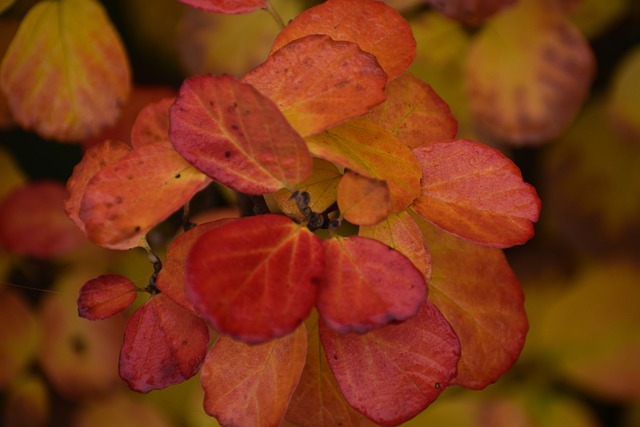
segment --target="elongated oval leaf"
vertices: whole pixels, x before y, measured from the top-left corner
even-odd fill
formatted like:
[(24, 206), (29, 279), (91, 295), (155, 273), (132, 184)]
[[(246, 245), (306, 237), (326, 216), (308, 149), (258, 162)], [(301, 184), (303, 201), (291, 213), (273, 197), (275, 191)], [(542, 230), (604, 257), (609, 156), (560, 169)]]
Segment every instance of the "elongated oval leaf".
[(273, 192), (281, 188), (294, 185), (308, 177), (311, 173), (312, 161), (304, 141), (288, 123), (274, 104), (250, 85), (239, 81), (230, 76), (201, 75), (186, 80), (181, 87), (178, 97), (170, 112), (170, 139), (177, 151), (194, 166), (215, 180), (238, 191), (251, 194), (263, 194)]
[(209, 12), (229, 14), (236, 14), (252, 12), (252, 11), (260, 9), (266, 9), (269, 2), (268, 0), (179, 0), (180, 2)]
[(91, 320), (100, 320), (110, 317), (127, 308), (135, 300), (137, 288), (133, 282), (127, 278), (123, 276), (115, 274), (104, 274), (88, 281), (81, 287), (77, 303), (79, 316)]
[(77, 141), (97, 133), (100, 129), (115, 122), (120, 108), (127, 98), (130, 90), (130, 71), (124, 47), (101, 5), (95, 0), (42, 1), (31, 9), (23, 21), (5, 56), (0, 69), (0, 85), (8, 100), (15, 118), (21, 126), (35, 131), (46, 138), (68, 141)]
[(170, 300), (167, 296), (160, 294), (153, 297), (133, 314), (128, 322), (120, 354), (119, 367), (120, 376), (133, 390), (144, 393), (179, 383), (193, 376), (200, 368), (206, 355), (209, 338), (209, 331), (204, 321)]
[(204, 399), (204, 409), (210, 415), (216, 417), (222, 425), (247, 426), (260, 426), (277, 427), (284, 416), (288, 404), (300, 378), (306, 360), (307, 342), (307, 334), (304, 325), (300, 325), (294, 332), (288, 335), (262, 344), (250, 345), (222, 336), (212, 346), (202, 367), (201, 380), (205, 394)]
[(427, 301), (416, 316), (398, 325), (389, 325), (362, 335), (351, 333), (343, 335), (320, 323), (320, 337), (330, 366), (347, 401), (368, 418), (383, 425), (397, 425), (412, 418), (435, 400), (454, 378), (460, 353), (460, 346), (455, 333), (434, 305)]
[(337, 200), (340, 211), (344, 218), (353, 224), (362, 225), (373, 225), (381, 221), (388, 216), (392, 209), (391, 202), (390, 192), (388, 184), (384, 181), (360, 175), (351, 171), (346, 171), (339, 183), (337, 190)]
[(242, 80), (251, 84), (263, 94), (275, 102), (294, 128), (303, 136), (315, 134), (350, 119), (364, 114), (385, 99), (384, 90), (387, 78), (374, 57), (363, 51), (354, 43), (334, 40), (325, 35), (310, 35), (291, 42), (267, 58), (265, 62), (245, 75)]
[(217, 331), (251, 343), (263, 342), (290, 333), (303, 321), (315, 304), (318, 284), (323, 269), (323, 254), (320, 240), (309, 231), (284, 216), (270, 214), (234, 220), (204, 234), (193, 245), (186, 262), (186, 295), (196, 309)]
[(170, 144), (169, 135), (170, 120), (169, 119), (169, 110), (171, 106), (175, 101), (175, 97), (169, 97), (149, 104), (142, 108), (136, 117), (131, 130), (131, 144), (134, 149), (144, 145), (159, 142)]
[(515, 3), (518, 0), (449, 0), (445, 2), (437, 0), (425, 0), (426, 3), (437, 9), (449, 18), (455, 19), (471, 25), (478, 24), (490, 17), (502, 9)]
[(322, 241), (325, 252), (325, 271), (318, 296), (317, 308), (323, 320), (332, 328), (342, 333), (353, 331), (361, 333), (383, 326), (392, 321), (402, 321), (415, 315), (425, 300), (427, 289), (424, 277), (404, 255), (378, 241), (358, 236), (346, 238), (338, 237)]
[(523, 181), (520, 171), (517, 166), (497, 150), (476, 142), (465, 140), (458, 140), (419, 148), (413, 151), (423, 167), (422, 194), (413, 204), (413, 209), (424, 218), (453, 234), (480, 244), (503, 248), (524, 243), (533, 236), (533, 222), (537, 221), (541, 204), (534, 188)]

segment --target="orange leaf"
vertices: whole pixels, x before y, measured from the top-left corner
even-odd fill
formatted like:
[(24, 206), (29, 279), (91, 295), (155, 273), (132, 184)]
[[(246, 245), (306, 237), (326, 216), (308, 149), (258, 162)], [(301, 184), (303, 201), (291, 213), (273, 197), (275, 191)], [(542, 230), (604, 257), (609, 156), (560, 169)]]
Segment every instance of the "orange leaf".
[(141, 146), (103, 168), (93, 176), (87, 185), (81, 204), (79, 216), (84, 223), (87, 236), (100, 245), (116, 249), (126, 249), (139, 244), (149, 230), (185, 204), (195, 193), (203, 188), (209, 183), (209, 179), (186, 162), (169, 144), (156, 143)]
[(32, 129), (45, 138), (69, 141), (77, 141), (95, 134), (105, 126), (113, 124), (118, 116), (120, 107), (128, 97), (130, 89), (130, 72), (125, 50), (117, 34), (100, 3), (93, 0), (41, 1), (31, 9), (23, 21), (4, 58), (0, 71), (0, 84), (9, 101), (13, 114), (20, 125), (27, 129)]
[(115, 274), (103, 274), (96, 278), (88, 281), (82, 286), (78, 299), (78, 312), (79, 316), (90, 320), (100, 320), (110, 317), (127, 308), (135, 300), (137, 288), (133, 282), (126, 277)]
[(194, 166), (219, 182), (238, 191), (251, 194), (263, 194), (273, 192), (283, 187), (291, 186), (307, 178), (311, 174), (312, 161), (304, 141), (288, 123), (274, 104), (251, 86), (230, 76), (201, 75), (187, 79), (182, 85), (177, 99), (170, 112), (171, 127), (170, 138), (177, 151)]
[(148, 104), (140, 110), (130, 130), (131, 138), (131, 144), (134, 149), (144, 145), (159, 142), (170, 144), (169, 135), (169, 128), (170, 124), (169, 115), (169, 109), (175, 100), (175, 97), (170, 97)]
[(292, 41), (311, 34), (325, 34), (338, 41), (347, 41), (355, 43), (363, 50), (372, 54), (391, 80), (401, 74), (411, 63), (415, 56), (416, 44), (410, 27), (406, 20), (396, 11), (382, 2), (371, 0), (329, 0), (305, 11), (292, 20), (277, 37), (272, 48), (272, 55), (278, 50)]
[(393, 212), (398, 212), (407, 208), (420, 194), (420, 181), (422, 174), (419, 162), (409, 148), (402, 144), (397, 139), (380, 127), (366, 118), (352, 120), (344, 124), (317, 135), (307, 138), (307, 143), (310, 150), (313, 154), (368, 177), (386, 181), (390, 190)]
[(353, 331), (361, 333), (383, 326), (390, 322), (405, 320), (415, 315), (424, 301), (427, 293), (425, 279), (409, 260), (399, 252), (375, 240), (357, 236), (352, 236), (347, 238), (338, 237), (322, 241), (325, 252), (325, 273), (319, 290), (317, 307), (321, 317), (330, 327), (342, 333)]
[(269, 2), (268, 0), (179, 0), (181, 3), (210, 12), (229, 14), (236, 14), (252, 12), (252, 11), (260, 9), (267, 9)]
[(306, 318), (316, 301), (317, 286), (323, 265), (323, 254), (320, 240), (307, 229), (300, 226), (284, 216), (270, 214), (234, 220), (203, 234), (193, 245), (186, 262), (186, 295), (198, 312), (220, 333), (230, 335), (247, 342), (262, 342), (290, 333)]
[(173, 302), (164, 294), (154, 296), (131, 316), (128, 322), (120, 354), (119, 369), (120, 375), (132, 390), (144, 393), (182, 382), (192, 377), (200, 369), (205, 357), (209, 340), (209, 333), (206, 323), (200, 318)]
[(413, 417), (433, 402), (450, 383), (456, 373), (456, 368), (460, 354), (460, 346), (455, 333), (434, 305), (427, 301), (416, 316), (400, 324), (387, 326), (362, 335), (350, 333), (343, 336), (320, 323), (320, 338), (330, 366), (347, 401), (368, 418), (383, 425), (397, 425)]
[(518, 0), (449, 0), (445, 2), (438, 0), (425, 0), (426, 3), (437, 9), (447, 17), (458, 20), (471, 25), (475, 25), (480, 23), (493, 15), (502, 9), (515, 3)]
[(469, 140), (457, 140), (418, 148), (413, 151), (423, 167), (422, 194), (413, 204), (413, 209), (424, 218), (453, 234), (473, 242), (485, 245), (503, 248), (524, 243), (533, 236), (533, 222), (537, 221), (540, 209), (540, 201), (533, 187), (523, 181), (520, 171), (516, 165), (497, 150)]
[(337, 200), (340, 211), (344, 218), (353, 224), (362, 225), (373, 225), (381, 221), (388, 216), (391, 210), (391, 203), (389, 185), (384, 181), (366, 177), (350, 171), (346, 171), (339, 183), (337, 190)]
[(217, 419), (222, 425), (233, 426), (254, 426), (277, 427), (284, 416), (287, 407), (304, 367), (307, 347), (307, 335), (305, 327), (301, 325), (291, 334), (262, 344), (250, 345), (222, 336), (212, 346), (205, 360), (201, 374), (201, 381), (205, 393), (204, 406), (206, 412)]
[(350, 119), (364, 114), (385, 99), (384, 90), (387, 78), (374, 57), (364, 52), (354, 43), (332, 40), (329, 36), (319, 35), (311, 35), (293, 41), (268, 57), (266, 61), (245, 75), (243, 80), (251, 84), (264, 95), (274, 101), (291, 124), (303, 136), (312, 135)]
[(430, 86), (410, 73), (406, 72), (388, 84), (386, 88), (386, 98), (385, 102), (371, 110), (366, 118), (379, 125), (405, 145), (412, 149), (424, 145), (454, 139), (457, 132), (457, 122), (448, 106), (436, 93)]
[(454, 383), (469, 388), (480, 389), (494, 382), (511, 367), (521, 352), (528, 326), (522, 293), (515, 276), (501, 250), (477, 245), (455, 237), (424, 221), (418, 221), (430, 246), (433, 264), (429, 298), (439, 309), (453, 328), (460, 339), (462, 354)]

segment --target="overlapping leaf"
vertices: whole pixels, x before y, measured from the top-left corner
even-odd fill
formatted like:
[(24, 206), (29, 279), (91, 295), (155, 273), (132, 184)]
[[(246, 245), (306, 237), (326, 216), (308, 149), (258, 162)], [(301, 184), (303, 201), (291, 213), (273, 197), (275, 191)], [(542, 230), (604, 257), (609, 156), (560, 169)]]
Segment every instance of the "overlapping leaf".
[(338, 237), (322, 241), (325, 253), (325, 267), (318, 297), (317, 308), (324, 321), (332, 328), (342, 333), (353, 331), (363, 333), (395, 321), (402, 321), (415, 315), (425, 300), (427, 289), (424, 277), (411, 261), (399, 252), (375, 240), (357, 236), (346, 238)]
[(120, 353), (119, 371), (122, 378), (133, 390), (144, 393), (179, 383), (195, 375), (203, 363), (209, 341), (209, 333), (206, 323), (200, 318), (175, 303), (167, 296), (160, 294), (153, 297), (130, 317)]
[(259, 425), (277, 427), (284, 416), (289, 402), (302, 373), (306, 358), (307, 344), (307, 334), (304, 326), (300, 325), (294, 332), (286, 336), (259, 345), (250, 345), (222, 336), (214, 343), (207, 356), (201, 372), (201, 380), (205, 394), (204, 399), (204, 408), (208, 414), (215, 417), (222, 425), (247, 426)]
[(291, 186), (307, 178), (311, 174), (312, 161), (304, 141), (288, 123), (274, 104), (250, 85), (228, 76), (201, 75), (185, 80), (175, 103), (170, 110), (170, 139), (177, 151), (194, 166), (217, 181), (238, 191), (251, 194), (263, 194), (273, 192), (283, 187)]
[(176, 98), (170, 97), (148, 104), (140, 110), (130, 130), (131, 136), (131, 144), (134, 149), (144, 145), (160, 142), (170, 144), (169, 135), (170, 120), (169, 119), (169, 110)]
[(425, 2), (439, 10), (445, 15), (450, 18), (462, 21), (468, 24), (478, 24), (490, 17), (502, 9), (515, 3), (518, 0), (484, 0), (480, 1), (474, 0), (449, 0), (445, 2), (437, 0), (425, 0)]
[(31, 9), (23, 21), (3, 60), (0, 72), (0, 84), (9, 101), (13, 114), (20, 125), (28, 129), (32, 129), (46, 138), (69, 141), (77, 141), (97, 133), (102, 128), (115, 122), (121, 105), (126, 101), (130, 88), (130, 70), (124, 47), (101, 5), (94, 0), (41, 1)]
[(456, 335), (438, 309), (431, 302), (426, 302), (416, 316), (398, 325), (389, 325), (362, 335), (350, 333), (345, 335), (340, 334), (320, 323), (320, 339), (325, 350), (328, 362), (347, 401), (360, 412), (377, 423), (385, 425), (397, 425), (413, 417), (432, 403), (450, 383), (456, 374), (456, 368), (460, 354), (460, 346)]
[(413, 209), (423, 217), (451, 233), (466, 239), (480, 244), (502, 248), (524, 243), (533, 236), (533, 222), (537, 221), (540, 208), (540, 201), (534, 188), (523, 181), (520, 171), (517, 166), (497, 150), (473, 141), (458, 140), (450, 142), (439, 143), (413, 150), (423, 167), (422, 194), (413, 204)]
[(284, 216), (269, 214), (235, 220), (205, 233), (193, 245), (186, 262), (186, 295), (199, 313), (220, 333), (230, 335), (246, 342), (262, 342), (290, 333), (306, 318), (316, 301), (317, 287), (322, 272), (324, 256), (319, 238)]
[(367, 177), (351, 171), (346, 171), (339, 183), (337, 190), (337, 200), (340, 211), (346, 220), (354, 224), (361, 225), (373, 225), (381, 221), (388, 216), (392, 208), (389, 186), (385, 181)]
[(78, 312), (79, 316), (91, 320), (98, 320), (107, 318), (127, 308), (135, 300), (137, 288), (133, 282), (127, 278), (123, 276), (115, 274), (103, 274), (94, 279), (87, 281), (80, 290), (78, 301)]
[(190, 6), (195, 7), (210, 12), (232, 14), (248, 13), (260, 9), (266, 9), (269, 2), (268, 0), (178, 0), (181, 2)]
[(382, 2), (371, 0), (329, 0), (302, 13), (292, 20), (276, 39), (272, 48), (272, 54), (294, 40), (298, 39), (311, 34), (325, 34), (336, 40), (353, 42), (357, 44), (361, 49), (374, 55), (378, 62), (390, 79), (397, 77), (410, 65), (415, 56), (415, 41), (407, 21), (395, 10)]
[(385, 99), (384, 90), (387, 78), (374, 56), (363, 51), (354, 43), (343, 41), (336, 41), (325, 35), (310, 35), (292, 41), (268, 57), (264, 63), (245, 75), (243, 80), (249, 83), (270, 99), (274, 101), (291, 124), (303, 136), (312, 135), (350, 119), (364, 114)]

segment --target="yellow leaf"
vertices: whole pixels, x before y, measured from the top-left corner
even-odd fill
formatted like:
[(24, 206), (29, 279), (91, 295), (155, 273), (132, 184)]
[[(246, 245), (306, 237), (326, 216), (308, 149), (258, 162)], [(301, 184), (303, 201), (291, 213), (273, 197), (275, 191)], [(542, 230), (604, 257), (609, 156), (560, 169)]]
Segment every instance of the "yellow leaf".
[(640, 100), (640, 86), (638, 83), (640, 80), (640, 47), (637, 47), (630, 51), (620, 65), (613, 78), (608, 105), (610, 117), (616, 129), (623, 137), (640, 144), (640, 108), (638, 108), (638, 100)]
[(15, 2), (15, 0), (0, 0), (0, 13), (4, 12), (7, 9), (12, 6)]

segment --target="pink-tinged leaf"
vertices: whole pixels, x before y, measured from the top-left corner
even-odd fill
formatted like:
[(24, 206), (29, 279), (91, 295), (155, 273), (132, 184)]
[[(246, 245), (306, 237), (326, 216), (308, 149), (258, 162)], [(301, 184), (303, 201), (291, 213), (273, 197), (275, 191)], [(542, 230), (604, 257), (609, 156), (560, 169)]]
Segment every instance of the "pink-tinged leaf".
[(251, 12), (260, 9), (267, 9), (269, 4), (269, 0), (178, 0), (182, 3), (208, 12), (228, 14), (239, 14)]
[(347, 221), (359, 225), (373, 225), (381, 221), (388, 216), (392, 209), (389, 186), (385, 181), (367, 177), (348, 170), (346, 170), (337, 188), (337, 202), (341, 213)]
[(292, 20), (277, 37), (272, 48), (272, 55), (278, 50), (292, 41), (311, 34), (325, 34), (338, 41), (347, 41), (355, 43), (364, 51), (372, 54), (391, 80), (400, 75), (411, 63), (415, 57), (416, 43), (408, 22), (395, 10), (383, 2), (371, 0), (329, 0), (302, 13)]
[(261, 94), (249, 84), (243, 83), (230, 76), (201, 75), (186, 80), (182, 85), (178, 96), (170, 111), (170, 139), (177, 151), (194, 166), (212, 178), (237, 191), (252, 194), (262, 194), (274, 192), (283, 187), (292, 186), (308, 177), (312, 169), (312, 160), (304, 141), (289, 124), (273, 102)]
[(120, 354), (119, 367), (120, 375), (132, 390), (144, 393), (180, 383), (192, 377), (200, 369), (205, 357), (209, 340), (209, 331), (205, 322), (200, 318), (175, 303), (167, 296), (161, 294), (154, 296), (131, 316), (128, 322)]
[(217, 419), (224, 426), (254, 426), (277, 427), (281, 421), (300, 378), (306, 360), (307, 342), (307, 333), (304, 325), (300, 325), (294, 332), (286, 336), (259, 345), (251, 345), (236, 341), (228, 337), (221, 336), (210, 349), (203, 366), (201, 374), (201, 381), (204, 391), (204, 408), (207, 413)]
[(384, 425), (397, 425), (412, 418), (432, 403), (451, 382), (455, 375), (460, 353), (459, 341), (451, 327), (433, 304), (427, 301), (416, 316), (400, 324), (392, 325), (361, 335), (350, 333), (343, 336), (320, 322), (320, 337), (328, 362), (345, 397), (352, 406), (374, 422)]
[(502, 248), (524, 243), (533, 236), (533, 224), (538, 219), (541, 203), (534, 188), (523, 181), (520, 171), (516, 165), (497, 150), (476, 142), (465, 140), (457, 140), (418, 148), (413, 151), (423, 168), (422, 195), (413, 203), (413, 209), (424, 218), (451, 233), (470, 241), (484, 245)]
[(8, 249), (21, 255), (42, 258), (50, 258), (62, 255), (76, 248), (86, 241), (82, 233), (65, 214), (63, 205), (66, 194), (64, 185), (57, 182), (44, 180), (33, 182), (14, 190), (0, 202), (0, 244)]
[(91, 320), (100, 320), (110, 317), (127, 308), (136, 299), (137, 287), (131, 280), (123, 276), (115, 274), (103, 274), (96, 278), (88, 281), (81, 288), (77, 303), (79, 316)]
[(193, 245), (203, 234), (220, 226), (232, 220), (233, 219), (221, 219), (215, 221), (203, 223), (192, 228), (173, 240), (167, 251), (166, 257), (163, 263), (163, 267), (157, 277), (156, 282), (158, 289), (178, 304), (196, 314), (198, 314), (188, 300), (185, 293), (185, 263), (187, 256)]
[(197, 192), (206, 186), (210, 181), (206, 176), (187, 163), (169, 144), (156, 143), (142, 146), (131, 151), (116, 161), (104, 167), (89, 180), (81, 203), (79, 217), (84, 223), (87, 236), (95, 242), (105, 247), (116, 249), (126, 249), (140, 244), (148, 231), (186, 203)]
[(477, 245), (455, 237), (422, 220), (417, 220), (429, 243), (433, 264), (429, 298), (439, 309), (456, 332), (461, 342), (462, 355), (454, 383), (469, 388), (480, 389), (494, 382), (514, 364), (522, 349), (528, 327), (527, 317), (524, 308), (524, 297), (516, 278), (501, 250)]
[(217, 331), (251, 343), (263, 342), (290, 333), (305, 319), (315, 304), (318, 284), (323, 268), (323, 253), (320, 239), (309, 231), (284, 216), (269, 214), (235, 220), (203, 234), (193, 245), (186, 262), (186, 296), (196, 309)]
[(479, 24), (502, 9), (515, 3), (518, 0), (449, 0), (445, 1), (437, 0), (425, 0), (426, 3), (437, 9), (447, 17), (458, 20), (471, 25)]
[(385, 99), (384, 88), (388, 78), (374, 57), (363, 51), (354, 43), (334, 40), (325, 35), (310, 35), (293, 41), (268, 57), (266, 61), (245, 75), (243, 80), (249, 83), (270, 99), (274, 101), (292, 126), (303, 136), (311, 135), (366, 113)]
[(144, 145), (160, 142), (170, 144), (169, 135), (170, 122), (169, 117), (169, 110), (171, 106), (175, 101), (175, 97), (169, 97), (149, 104), (142, 108), (136, 118), (131, 128), (131, 144), (134, 149)]
[(427, 289), (424, 277), (411, 261), (399, 252), (375, 240), (357, 236), (353, 236), (346, 238), (338, 237), (322, 241), (325, 252), (325, 266), (318, 296), (317, 308), (323, 320), (332, 328), (342, 333), (351, 332), (363, 333), (392, 322), (405, 320), (415, 315), (425, 300)]

